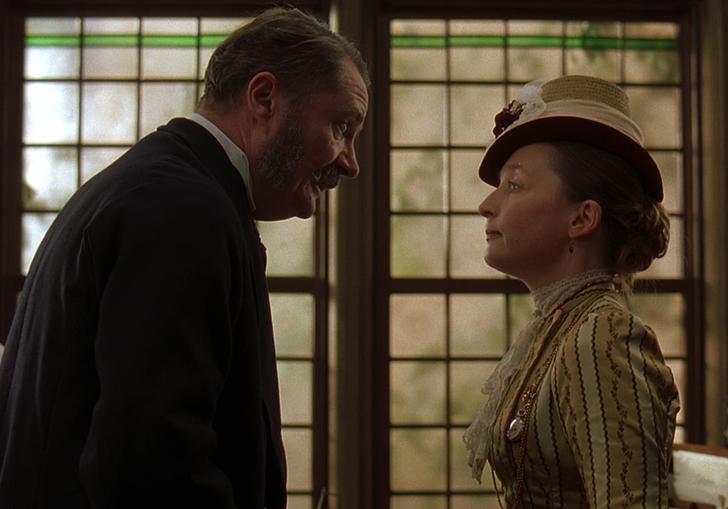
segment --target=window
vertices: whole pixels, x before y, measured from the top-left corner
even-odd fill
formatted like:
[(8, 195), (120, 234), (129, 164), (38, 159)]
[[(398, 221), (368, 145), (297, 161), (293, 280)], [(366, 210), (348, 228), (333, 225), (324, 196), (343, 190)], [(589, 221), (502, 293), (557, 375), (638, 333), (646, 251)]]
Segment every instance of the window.
[[(66, 201), (81, 185), (113, 161), (139, 139), (174, 117), (191, 114), (201, 93), (202, 79), (210, 54), (228, 33), (251, 18), (178, 17), (174, 18), (129, 17), (29, 17), (25, 19), (24, 94), (22, 144), (21, 249), (21, 274), (26, 275), (40, 240)], [(325, 205), (316, 218), (309, 221), (294, 219), (273, 223), (260, 223), (261, 236), (268, 249), (268, 273), (277, 349), (284, 439), (289, 467), (289, 506), (295, 509), (313, 507), (314, 499), (326, 483), (328, 426), (327, 393), (327, 313), (328, 299), (326, 259), (324, 249), (327, 232)]]
[(688, 389), (700, 376), (686, 369), (690, 341), (700, 341), (691, 331), (697, 310), (689, 304), (694, 291), (689, 276), (696, 270), (687, 238), (695, 242), (695, 232), (689, 231), (691, 168), (687, 118), (683, 118), (689, 103), (682, 84), (688, 80), (681, 62), (679, 22), (580, 20), (418, 18), (394, 17), (389, 20), (388, 111), (387, 125), (388, 173), (381, 188), (379, 224), (389, 258), (380, 267), (382, 319), (375, 337), (384, 343), (375, 370), (388, 381), (379, 385), (376, 425), (389, 431), (376, 463), (389, 466), (380, 474), (377, 506), (396, 509), (498, 507), (487, 470), (482, 486), (472, 482), (461, 438), (483, 400), (478, 390), (531, 314), (531, 303), (524, 286), (487, 267), (483, 261), (483, 221), (476, 210), (489, 188), (477, 178), (477, 170), (496, 115), (528, 81), (568, 74), (590, 74), (621, 84), (630, 98), (633, 117), (643, 128), (646, 145), (662, 169), (666, 192), (665, 206), (670, 215), (672, 236), (668, 253), (640, 277), (633, 303), (636, 313), (654, 326), (681, 393), (682, 409), (678, 417), (677, 441), (683, 441), (694, 401)]
[[(482, 260), (482, 221), (475, 209), (489, 189), (475, 174), (496, 113), (531, 79), (567, 73), (590, 73), (618, 82), (627, 89), (650, 150), (661, 166), (674, 233), (669, 254), (638, 281), (635, 310), (656, 329), (679, 384), (683, 401), (678, 439), (701, 442), (705, 434), (704, 406), (702, 217), (713, 216), (716, 231), (724, 227), (725, 190), (711, 189), (712, 206), (703, 214), (698, 118), (701, 87), (713, 87), (702, 113), (715, 107), (725, 124), (724, 86), (702, 83), (694, 68), (697, 44), (692, 0), (628, 3), (615, 0), (586, 1), (575, 11), (575, 2), (455, 0), (326, 1), (293, 2), (321, 14), (333, 9), (348, 33), (355, 32), (376, 54), (368, 57), (375, 79), (367, 124), (358, 148), (363, 171), (357, 182), (343, 184), (315, 220), (259, 224), (268, 252), (268, 272), (279, 365), (289, 470), (290, 508), (315, 508), (322, 488), (329, 490), (328, 508), (484, 508), (496, 504), (486, 471), (482, 487), (470, 480), (460, 437), (480, 402), (478, 389), (531, 312), (523, 285), (489, 270)], [(71, 192), (154, 127), (174, 115), (187, 115), (199, 94), (199, 81), (211, 50), (230, 28), (267, 4), (263, 1), (178, 2), (165, 8), (164, 18), (141, 17), (155, 10), (138, 0), (61, 2), (20, 0), (1, 4), (4, 47), (0, 59), (6, 78), (1, 91), (4, 145), (0, 158), (0, 277), (0, 335), (7, 330), (23, 275), (42, 233)], [(714, 236), (712, 277), (720, 281), (725, 263), (723, 230)], [(713, 427), (725, 428), (725, 390), (714, 388)], [(713, 325), (713, 353), (725, 352), (725, 327), (717, 319)], [(712, 314), (724, 316), (725, 287), (716, 283)], [(725, 361), (716, 361), (712, 380), (725, 381)], [(714, 41), (700, 50), (720, 53), (725, 46)], [(714, 168), (725, 167), (725, 152), (719, 152)], [(706, 163), (710, 183), (721, 183)], [(725, 67), (724, 53), (712, 74)], [(113, 126), (105, 119), (124, 119)], [(20, 99), (28, 91), (27, 107)]]

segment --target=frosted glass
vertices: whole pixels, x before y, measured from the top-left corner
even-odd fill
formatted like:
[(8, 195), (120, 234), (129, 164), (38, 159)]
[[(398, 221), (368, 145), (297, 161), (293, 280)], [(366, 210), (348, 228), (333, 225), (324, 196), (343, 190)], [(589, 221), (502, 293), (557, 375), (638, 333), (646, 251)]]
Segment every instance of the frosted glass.
[(629, 83), (679, 83), (680, 75), (679, 56), (677, 50), (673, 51), (663, 50), (652, 51), (648, 50), (625, 50), (624, 54), (625, 64), (625, 81)]
[(393, 48), (390, 53), (390, 69), (391, 79), (396, 80), (443, 80), (447, 78), (446, 58), (447, 54), (445, 49), (398, 48)]
[(395, 429), (390, 431), (390, 482), (392, 490), (414, 490), (423, 491), (444, 490), (446, 486), (447, 471), (446, 464), (446, 429)]
[(175, 78), (179, 79), (196, 77), (197, 73), (197, 52), (195, 48), (142, 48), (142, 79), (164, 79)]
[(196, 84), (182, 83), (142, 83), (141, 88), (141, 137), (156, 130), (159, 126), (164, 125), (173, 117), (188, 116), (194, 109), (196, 98)]
[(390, 497), (390, 509), (447, 509), (447, 502), (445, 497), (441, 496), (435, 496), (431, 495), (427, 496), (403, 496), (399, 495)]
[(56, 217), (56, 213), (24, 213), (22, 216), (22, 242), (21, 261), (22, 265), (21, 269), (24, 276), (28, 273), (31, 263), (37, 249), (51, 224)]
[(311, 490), (313, 487), (312, 479), (313, 459), (313, 434), (310, 430), (304, 429), (287, 429), (283, 428), (282, 435), (286, 454), (286, 458), (288, 470), (288, 479), (287, 488), (292, 491), (299, 490)]
[[(471, 469), (468, 465), (466, 448), (464, 446), (462, 438), (466, 428), (455, 428), (450, 430), (450, 486), (452, 490), (475, 491), (491, 491), (493, 488), (490, 482), (491, 474), (488, 463), (485, 466), (482, 477), (485, 482), (480, 484), (472, 478), (472, 473)], [(477, 506), (477, 509), (481, 509), (486, 506)], [(475, 392), (480, 393), (477, 389)]]
[(443, 145), (447, 140), (445, 128), (446, 112), (446, 87), (438, 85), (392, 85), (391, 90), (391, 141), (393, 145)]
[(136, 78), (138, 75), (138, 52), (137, 48), (111, 47), (86, 47), (84, 50), (84, 78)]
[(463, 357), (486, 356), (501, 356), (506, 350), (505, 320), (505, 297), (501, 295), (479, 295), (455, 294), (450, 296), (450, 355)]
[(450, 96), (451, 112), (449, 116), (450, 120), (450, 143), (457, 145), (471, 145), (483, 148), (491, 137), (495, 115), (503, 109), (503, 88), (499, 86), (453, 85), (450, 89)]
[(136, 137), (137, 84), (117, 83), (85, 83), (83, 87), (83, 115), (82, 138), (83, 142), (133, 143)]
[(390, 419), (392, 423), (407, 424), (419, 424), (445, 423), (446, 415), (446, 364), (442, 362), (423, 362), (395, 361), (390, 363)]
[(253, 18), (202, 18), (200, 21), (200, 32), (204, 34), (228, 34), (241, 26), (250, 22)]
[(684, 297), (680, 294), (663, 294), (645, 293), (632, 295), (632, 303), (634, 311), (644, 322), (654, 330), (657, 336), (663, 355), (668, 356), (685, 356), (687, 352), (684, 323), (685, 317), (685, 308)]
[(78, 119), (79, 115), (78, 106), (78, 83), (29, 82), (25, 84), (24, 103), (24, 131), (23, 142), (28, 143), (75, 143), (78, 138)]
[(484, 260), (485, 246), (485, 219), (479, 216), (455, 216), (450, 218), (451, 227), (450, 242), (450, 276), (458, 278), (498, 278), (502, 277), (500, 272), (490, 267)]
[(460, 47), (451, 47), (449, 51), (450, 61), (450, 78), (454, 80), (477, 81), (499, 81), (505, 78), (504, 66), (505, 62), (505, 52), (503, 48), (482, 48)]
[(109, 148), (83, 147), (81, 154), (81, 175), (82, 183), (84, 183), (99, 172), (105, 168), (127, 151), (127, 148)]
[(450, 364), (450, 421), (468, 426), (484, 402), (484, 397), (480, 390), (497, 365), (497, 361), (457, 361)]
[(23, 178), (24, 182), (23, 205), (25, 209), (36, 209), (45, 210), (60, 209), (75, 190), (77, 186), (77, 149), (63, 148), (30, 147), (23, 150)]
[(446, 218), (438, 216), (415, 217), (393, 216), (391, 220), (391, 272), (393, 277), (445, 277), (446, 223)]
[(314, 272), (314, 259), (315, 221), (292, 218), (284, 221), (266, 222), (261, 221), (257, 223), (263, 243), (266, 247), (267, 257), (267, 272), (269, 276), (275, 275), (286, 276), (312, 276)]
[(480, 179), (478, 173), (479, 168), (484, 152), (484, 148), (469, 150), (454, 150), (450, 152), (451, 210), (455, 211), (476, 213), (479, 205), (488, 194), (494, 190)]
[(445, 355), (446, 351), (445, 340), (446, 331), (445, 326), (445, 295), (408, 295), (391, 295), (390, 302), (390, 353), (392, 357), (405, 357), (409, 356), (428, 357), (436, 357)]
[(190, 35), (197, 34), (198, 23), (196, 18), (142, 18), (142, 33), (147, 34), (185, 35)]
[(278, 369), (281, 399), (281, 416), (283, 424), (312, 424), (313, 414), (313, 364), (308, 361), (278, 361)]
[(314, 333), (315, 303), (312, 295), (302, 294), (289, 294), (273, 293), (270, 297), (273, 326), (277, 356), (291, 356), (312, 357), (314, 353)]
[(529, 82), (536, 79), (552, 79), (562, 75), (562, 50), (555, 48), (509, 48), (507, 53), (508, 61), (508, 76), (511, 81), (516, 81)]
[(512, 20), (507, 22), (508, 35), (526, 35), (549, 36), (561, 36), (563, 31), (563, 23), (559, 21), (533, 20)]
[(397, 211), (445, 211), (446, 196), (445, 163), (445, 152), (430, 150), (393, 150), (390, 155), (391, 163), (391, 209)]
[(140, 22), (138, 18), (114, 18), (93, 17), (89, 18), (84, 18), (84, 34), (105, 34), (128, 35), (136, 35), (139, 31)]
[(390, 22), (390, 33), (393, 35), (444, 35), (445, 33), (446, 25), (444, 21), (440, 20), (394, 20)]
[(25, 31), (26, 35), (75, 35), (79, 34), (81, 25), (80, 18), (54, 17), (50, 18), (40, 17), (35, 17), (31, 18), (27, 18), (25, 24)]
[(25, 54), (25, 79), (67, 78), (73, 79), (78, 78), (80, 66), (80, 52), (78, 48), (66, 47), (26, 47)]
[(567, 74), (577, 74), (594, 76), (600, 78), (613, 82), (620, 82), (620, 74), (621, 52), (614, 50), (595, 50), (578, 48), (578, 49), (566, 49), (566, 68)]
[(645, 145), (649, 148), (680, 148), (682, 143), (680, 89), (676, 87), (624, 87), (629, 98), (632, 116), (641, 128), (643, 132)]

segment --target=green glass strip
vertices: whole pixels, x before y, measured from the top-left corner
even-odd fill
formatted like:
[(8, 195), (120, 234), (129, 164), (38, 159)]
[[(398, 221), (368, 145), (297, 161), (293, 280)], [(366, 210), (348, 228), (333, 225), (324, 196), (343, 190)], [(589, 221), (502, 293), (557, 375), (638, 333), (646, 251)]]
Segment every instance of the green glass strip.
[(504, 36), (450, 36), (449, 40), (451, 47), (501, 47), (505, 45), (506, 39)]
[(449, 47), (502, 47), (506, 46), (518, 48), (573, 48), (607, 50), (612, 49), (659, 50), (677, 50), (677, 41), (673, 39), (640, 39), (634, 38), (624, 39), (613, 37), (571, 36), (567, 37), (553, 36), (455, 36), (393, 36), (390, 40), (392, 48), (435, 48), (440, 49)]
[(145, 35), (141, 37), (142, 46), (147, 47), (158, 47), (187, 48), (192, 48), (197, 47), (197, 36), (180, 36), (158, 35)]
[(226, 35), (200, 35), (200, 46), (207, 48), (214, 48), (218, 46), (226, 37)]
[(447, 38), (443, 36), (394, 36), (390, 38), (390, 43), (393, 48), (445, 48), (447, 43)]
[(140, 41), (143, 47), (190, 48), (195, 48), (199, 45), (203, 47), (216, 47), (225, 39), (226, 35), (213, 34), (197, 36), (193, 35), (144, 35), (140, 37), (135, 35), (97, 34), (80, 36), (76, 35), (62, 35), (46, 36), (42, 35), (26, 36), (25, 41), (26, 47), (79, 47), (82, 41), (84, 47), (137, 47)]
[[(497, 48), (507, 46), (517, 48), (561, 48), (605, 50), (616, 49), (645, 50), (677, 50), (677, 41), (673, 39), (652, 39), (579, 36), (562, 37), (556, 36), (394, 36), (389, 39), (393, 48), (431, 48), (440, 49), (448, 47), (493, 47)], [(225, 34), (185, 35), (142, 35), (140, 41), (138, 35), (99, 35), (35, 35), (25, 37), (26, 47), (79, 47), (83, 40), (83, 46), (98, 47), (136, 47), (140, 42), (143, 47), (193, 48), (199, 47), (216, 48), (225, 38)]]
[(561, 48), (562, 46), (563, 38), (556, 36), (511, 36), (507, 38), (507, 46), (518, 48)]
[(80, 37), (68, 35), (66, 36), (26, 36), (25, 41), (26, 47), (78, 47), (80, 44)]
[(677, 41), (670, 39), (624, 39), (624, 49), (647, 50), (677, 50)]
[(83, 35), (83, 46), (92, 46), (101, 47), (105, 46), (114, 47), (136, 47), (139, 41), (138, 36), (132, 35)]
[(624, 39), (609, 37), (577, 36), (573, 36), (565, 38), (565, 47), (571, 49), (602, 50), (607, 50), (624, 49)]

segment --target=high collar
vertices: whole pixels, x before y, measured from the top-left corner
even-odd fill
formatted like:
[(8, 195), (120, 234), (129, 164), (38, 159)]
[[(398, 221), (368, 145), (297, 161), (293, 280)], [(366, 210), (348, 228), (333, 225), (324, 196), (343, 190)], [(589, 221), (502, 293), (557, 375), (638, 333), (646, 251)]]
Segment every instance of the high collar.
[(571, 301), (585, 290), (589, 288), (602, 287), (606, 290), (614, 290), (615, 286), (612, 272), (604, 269), (597, 269), (588, 271), (569, 277), (560, 280), (535, 290), (532, 293), (536, 316), (549, 317), (556, 309), (563, 306)]

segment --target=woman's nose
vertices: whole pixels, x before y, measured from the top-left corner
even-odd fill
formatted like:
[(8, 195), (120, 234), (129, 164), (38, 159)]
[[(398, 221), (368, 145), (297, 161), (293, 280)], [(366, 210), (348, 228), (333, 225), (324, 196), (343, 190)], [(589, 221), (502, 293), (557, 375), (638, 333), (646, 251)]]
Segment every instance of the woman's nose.
[(487, 196), (483, 200), (480, 204), (478, 208), (479, 214), (484, 217), (487, 218), (491, 217), (495, 215), (495, 208), (494, 191)]

